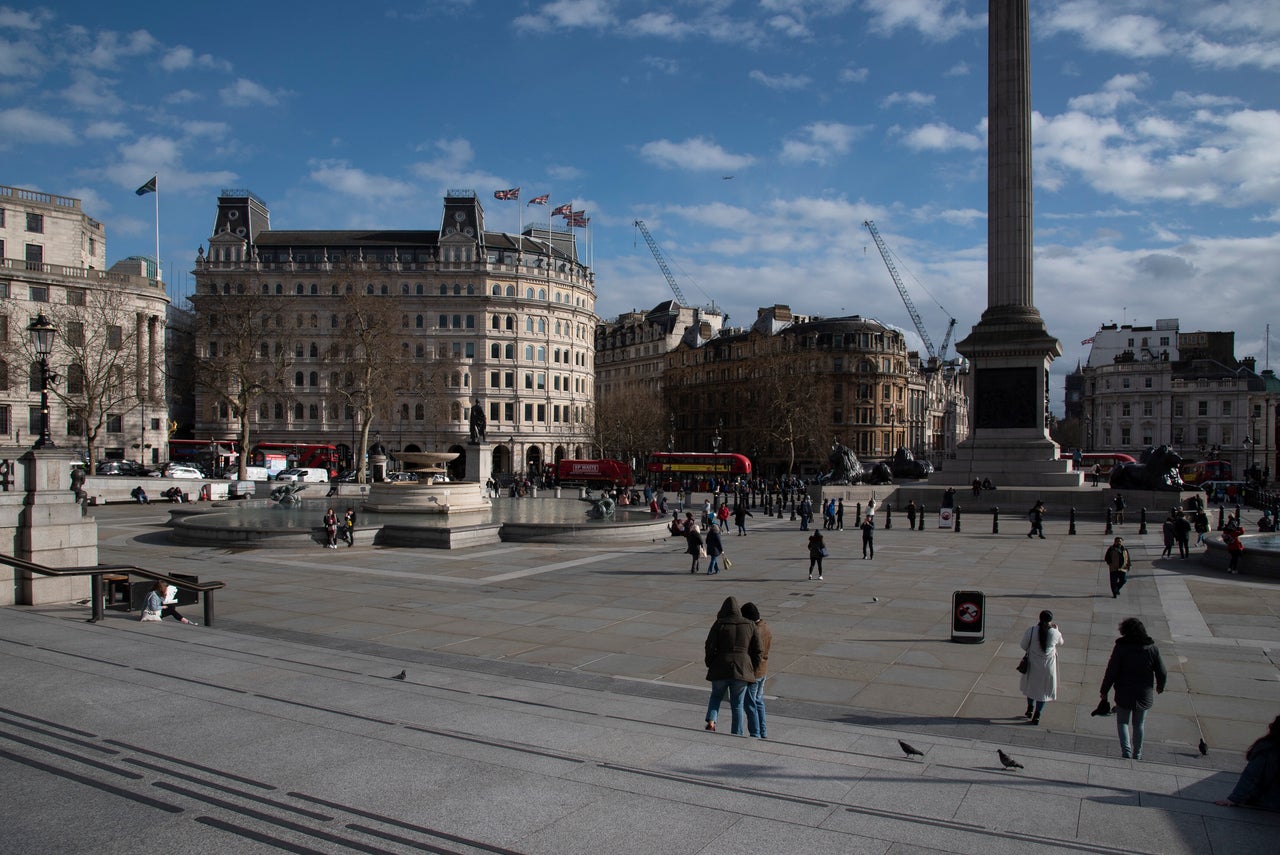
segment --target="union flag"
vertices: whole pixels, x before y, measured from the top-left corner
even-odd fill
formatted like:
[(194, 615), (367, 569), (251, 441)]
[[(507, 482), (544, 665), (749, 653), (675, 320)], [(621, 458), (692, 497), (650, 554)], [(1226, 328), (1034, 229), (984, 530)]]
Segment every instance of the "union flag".
[(520, 187), (510, 189), (494, 191), (494, 198), (500, 200), (519, 200)]
[(549, 193), (532, 198), (527, 204), (530, 205), (547, 205), (549, 201)]
[(551, 215), (568, 217), (572, 213), (571, 204), (564, 204), (559, 206), (558, 206), (551, 211)]

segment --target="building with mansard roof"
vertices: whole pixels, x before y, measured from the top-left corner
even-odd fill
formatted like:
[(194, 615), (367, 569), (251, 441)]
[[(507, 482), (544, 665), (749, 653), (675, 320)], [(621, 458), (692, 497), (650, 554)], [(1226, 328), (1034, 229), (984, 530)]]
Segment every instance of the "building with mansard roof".
[[(336, 444), (348, 463), (357, 444), (356, 417), (339, 387), (351, 381), (343, 363), (351, 345), (341, 300), (353, 289), (387, 303), (400, 315), (403, 351), (425, 368), (446, 360), (453, 366), (446, 378), (444, 417), (437, 418), (421, 397), (406, 390), (373, 426), (388, 451), (456, 451), (455, 472), (465, 471), (469, 410), (477, 402), (486, 416), (492, 459), (480, 461), (481, 474), (538, 473), (561, 458), (586, 456), (594, 370), (595, 284), (593, 271), (579, 258), (574, 234), (535, 226), (515, 234), (486, 230), (482, 205), (473, 191), (451, 191), (444, 197), (439, 228), (422, 230), (283, 230), (272, 228), (267, 204), (246, 190), (225, 190), (219, 197), (208, 251), (197, 256), (195, 272), (196, 347), (202, 359), (219, 359), (218, 340), (208, 334), (207, 314), (218, 296), (249, 295), (264, 302), (278, 329), (276, 345), (264, 347), (264, 357), (275, 360), (278, 347), (291, 352), (285, 386), (259, 400), (250, 414), (253, 442)], [(196, 436), (234, 440), (238, 423), (236, 415), (205, 388), (196, 392)]]
[(82, 210), (81, 199), (0, 185), (0, 331), (0, 443), (28, 446), (40, 433), (40, 371), (33, 358), (27, 327), (40, 313), (59, 327), (51, 356), (50, 435), (56, 446), (87, 451), (86, 431), (94, 432), (94, 457), (159, 462), (165, 460), (168, 423), (164, 389), (165, 363), (165, 317), (169, 301), (151, 258), (128, 258), (107, 268), (106, 228)]

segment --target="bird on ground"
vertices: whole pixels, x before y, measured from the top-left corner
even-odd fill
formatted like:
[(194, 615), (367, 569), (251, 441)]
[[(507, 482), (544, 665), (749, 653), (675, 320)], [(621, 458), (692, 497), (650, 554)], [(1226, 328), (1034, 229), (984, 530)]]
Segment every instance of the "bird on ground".
[(1023, 765), (1008, 755), (1002, 750), (998, 748), (998, 757), (1005, 769), (1024, 769)]
[(874, 603), (879, 601), (878, 597), (873, 597), (872, 602)]
[(902, 740), (898, 740), (898, 743), (905, 754), (909, 759), (912, 755), (923, 757), (925, 753)]
[(407, 671), (403, 670), (392, 677), (392, 679), (399, 680), (406, 680), (406, 672)]
[(1199, 741), (1198, 746), (1199, 751), (1202, 756), (1207, 755), (1208, 751), (1208, 746), (1206, 741), (1202, 737)]

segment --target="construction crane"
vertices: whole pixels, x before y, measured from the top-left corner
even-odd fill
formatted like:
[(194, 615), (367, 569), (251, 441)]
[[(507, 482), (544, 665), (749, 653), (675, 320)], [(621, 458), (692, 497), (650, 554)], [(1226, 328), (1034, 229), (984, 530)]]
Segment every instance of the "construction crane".
[(679, 303), (686, 307), (690, 305), (678, 285), (658, 245), (642, 220), (637, 219), (632, 223), (641, 233)]
[(894, 264), (889, 250), (880, 235), (873, 221), (867, 219), (863, 224), (868, 230), (873, 238), (896, 287), (921, 338), (930, 357), (944, 362), (956, 322), (954, 318), (950, 320), (941, 350), (936, 350), (925, 328), (922, 320)]

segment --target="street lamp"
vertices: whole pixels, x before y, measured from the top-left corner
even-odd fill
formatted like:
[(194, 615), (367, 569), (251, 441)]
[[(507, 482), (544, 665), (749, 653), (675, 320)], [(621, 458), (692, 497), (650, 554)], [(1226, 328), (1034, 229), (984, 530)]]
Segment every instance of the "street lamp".
[(711, 439), (713, 451), (713, 478), (712, 491), (714, 495), (717, 491), (719, 460), (718, 455), (722, 440), (720, 431), (722, 426), (722, 420), (718, 420), (717, 425), (716, 432)]
[(28, 327), (32, 340), (33, 348), (40, 362), (41, 382), (41, 422), (40, 435), (33, 448), (55, 448), (50, 433), (50, 422), (48, 393), (50, 383), (55, 379), (49, 369), (48, 360), (51, 354), (57, 331), (57, 327), (40, 312)]

